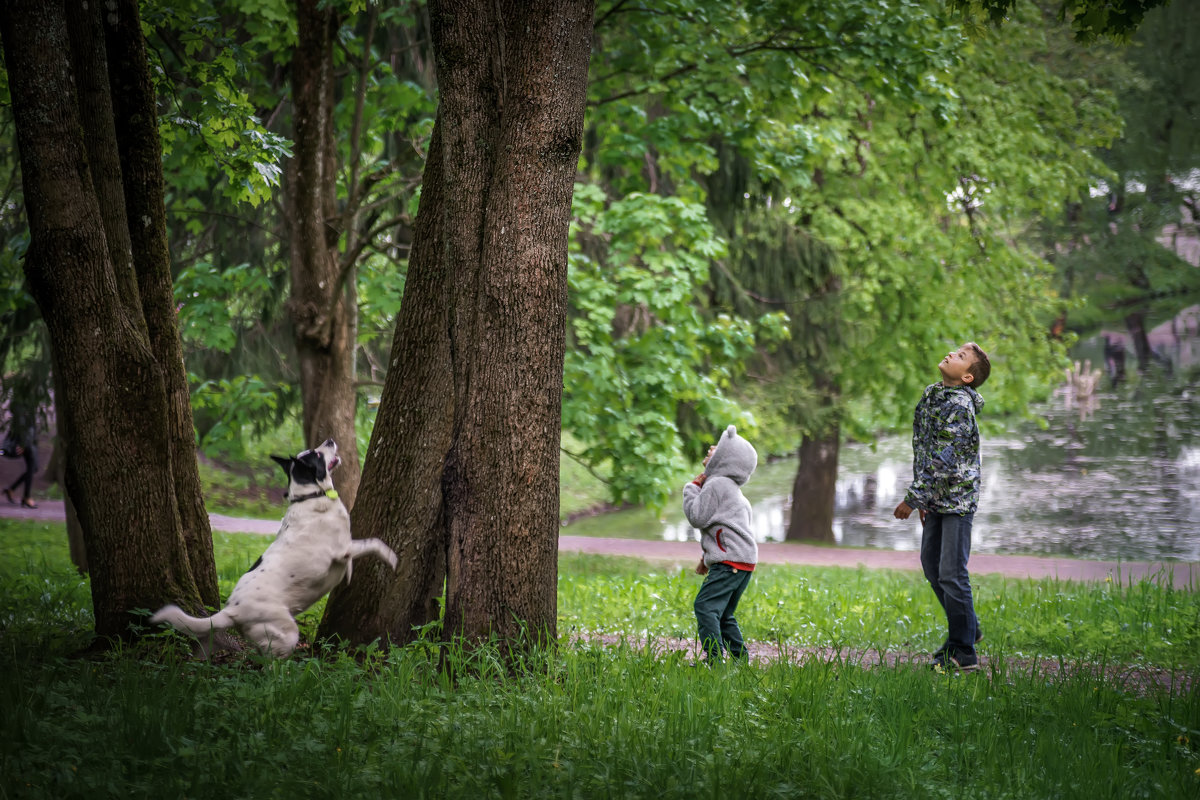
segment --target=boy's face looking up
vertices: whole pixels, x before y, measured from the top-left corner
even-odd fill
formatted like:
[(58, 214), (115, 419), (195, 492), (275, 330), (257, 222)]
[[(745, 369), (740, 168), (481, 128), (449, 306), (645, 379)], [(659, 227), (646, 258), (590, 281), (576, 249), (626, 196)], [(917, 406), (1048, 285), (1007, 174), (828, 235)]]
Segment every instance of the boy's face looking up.
[(938, 369), (941, 373), (943, 385), (952, 386), (970, 385), (975, 381), (972, 372), (975, 362), (975, 353), (970, 344), (962, 346), (946, 355), (938, 365)]
[(703, 460), (702, 465), (706, 466), (716, 449), (717, 445), (713, 444), (709, 449), (706, 455)]

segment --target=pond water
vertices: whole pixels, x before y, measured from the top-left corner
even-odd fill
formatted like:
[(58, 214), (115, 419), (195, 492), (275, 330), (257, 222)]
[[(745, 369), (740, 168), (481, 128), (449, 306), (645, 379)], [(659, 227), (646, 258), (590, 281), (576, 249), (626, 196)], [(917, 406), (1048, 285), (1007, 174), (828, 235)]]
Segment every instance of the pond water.
[[(1032, 420), (1015, 421), (1006, 430), (985, 430), (982, 447), (984, 483), (973, 534), (973, 552), (1055, 555), (1100, 559), (1200, 561), (1200, 337), (1187, 325), (1180, 336), (1152, 343), (1171, 372), (1157, 365), (1139, 379), (1130, 353), (1130, 379), (1114, 388), (1104, 376), (1091, 396), (1082, 397), (1062, 386)], [(833, 534), (838, 545), (905, 550), (919, 549), (920, 530), (916, 514), (905, 523), (891, 515), (911, 480), (911, 445), (909, 435), (883, 438), (873, 447), (853, 443), (841, 449)], [(762, 465), (745, 489), (754, 506), (756, 533), (760, 541), (783, 541), (792, 508), (789, 495), (797, 466), (794, 458)], [(665, 510), (661, 520), (643, 511), (601, 515), (605, 518), (572, 523), (563, 533), (699, 540), (676, 506)], [(1080, 343), (1074, 356), (1104, 366), (1104, 333)], [(1110, 344), (1122, 335), (1108, 332)]]

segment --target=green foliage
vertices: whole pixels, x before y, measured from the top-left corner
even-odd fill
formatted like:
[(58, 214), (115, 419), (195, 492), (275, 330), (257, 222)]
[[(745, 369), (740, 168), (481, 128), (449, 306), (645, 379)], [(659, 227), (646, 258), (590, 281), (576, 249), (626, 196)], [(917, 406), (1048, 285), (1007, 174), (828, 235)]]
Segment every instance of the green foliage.
[[(616, 2), (599, 8), (584, 159), (594, 192), (612, 204), (648, 194), (704, 204), (704, 218), (726, 245), (708, 257), (707, 291), (694, 270), (694, 313), (709, 325), (771, 313), (775, 334), (755, 337), (755, 359), (739, 352), (736, 372), (715, 388), (773, 426), (765, 435), (773, 453), (792, 448), (787, 435), (819, 433), (835, 422), (857, 439), (906, 424), (920, 386), (937, 379), (934, 366), (948, 348), (975, 339), (993, 354), (996, 371), (987, 389), (993, 412), (1018, 412), (1050, 390), (1064, 360), (1064, 345), (1049, 338), (1050, 323), (1061, 307), (1051, 269), (1027, 242), (1032, 223), (1082, 192), (1103, 167), (1087, 150), (1109, 142), (1118, 128), (1111, 97), (1081, 79), (1057, 74), (1046, 55), (1060, 37), (1029, 9), (1002, 30), (972, 38), (946, 18), (940, 2), (846, 3), (817, 7), (771, 2), (735, 6), (679, 1), (653, 12)], [(694, 421), (688, 399), (655, 382), (633, 408), (609, 402), (592, 408), (607, 427), (636, 416), (642, 403), (675, 404), (675, 426), (688, 454), (706, 425)], [(610, 384), (607, 349), (584, 352), (590, 372)], [(598, 329), (611, 321), (589, 306), (582, 310)], [(710, 367), (706, 352), (689, 355), (701, 375)], [(602, 297), (594, 287), (572, 284), (575, 296)], [(669, 426), (643, 439), (668, 446)], [(739, 380), (748, 367), (762, 386)], [(586, 244), (575, 251), (599, 263)], [(659, 249), (673, 256), (686, 242)], [(627, 245), (609, 239), (611, 251)]]
[(1092, 182), (1093, 192), (1069, 207), (1065, 215), (1047, 220), (1043, 233), (1048, 249), (1053, 248), (1063, 291), (1077, 302), (1068, 319), (1073, 328), (1087, 330), (1149, 307), (1158, 298), (1186, 296), (1200, 290), (1198, 271), (1173, 252), (1175, 238), (1194, 239), (1197, 234), (1195, 209), (1200, 201), (1200, 134), (1196, 108), (1200, 98), (1190, 65), (1200, 59), (1200, 46), (1191, 32), (1200, 22), (1200, 11), (1195, 4), (1175, 4), (1150, 13), (1128, 49), (1099, 62), (1097, 72), (1118, 96), (1125, 125), (1121, 135), (1102, 155), (1108, 168)]
[(572, 308), (570, 323), (571, 345), (565, 357), (563, 425), (584, 447), (574, 455), (588, 465), (611, 464), (611, 501), (662, 505), (674, 493), (678, 476), (686, 469), (676, 417), (679, 404), (688, 404), (707, 425), (706, 441), (728, 423), (752, 427), (752, 418), (727, 400), (725, 392), (759, 336), (778, 336), (779, 320), (767, 316), (755, 323), (724, 315), (706, 318), (693, 300), (708, 279), (709, 262), (724, 253), (724, 244), (713, 232), (700, 205), (679, 198), (637, 193), (607, 202), (598, 186), (577, 186), (569, 271)]
[[(256, 206), (268, 199), (280, 180), (280, 162), (291, 156), (289, 140), (265, 127), (245, 87), (255, 52), (253, 39), (248, 47), (220, 16), (215, 14), (213, 4), (199, 0), (183, 3), (173, 2), (161, 4), (154, 3), (143, 9), (143, 26), (149, 33), (158, 30), (174, 49), (167, 52), (151, 48), (152, 75), (159, 77), (161, 91), (170, 101), (170, 112), (160, 117), (160, 132), (167, 170), (172, 176), (172, 185), (182, 190), (199, 189), (208, 185), (214, 165), (222, 172), (224, 196), (230, 201)], [(261, 3), (259, 10), (276, 23), (281, 21), (281, 4)], [(278, 26), (262, 26), (272, 37)]]
[[(1078, 41), (1089, 42), (1105, 36), (1120, 41), (1127, 40), (1142, 23), (1148, 11), (1166, 4), (1171, 0), (1057, 0), (1059, 20), (1069, 20)], [(964, 12), (964, 16), (981, 13), (994, 25), (999, 26), (1007, 21), (1010, 14), (1018, 4), (1019, 0), (949, 0), (950, 6)]]
[(195, 386), (192, 391), (192, 404), (197, 418), (205, 420), (204, 432), (199, 439), (200, 449), (209, 455), (229, 458), (239, 463), (246, 463), (254, 452), (254, 439), (247, 437), (249, 433), (260, 436), (276, 429), (287, 407), (280, 399), (281, 392), (290, 392), (289, 388), (267, 383), (257, 376), (237, 376), (231, 379), (197, 381), (195, 375), (189, 375)]

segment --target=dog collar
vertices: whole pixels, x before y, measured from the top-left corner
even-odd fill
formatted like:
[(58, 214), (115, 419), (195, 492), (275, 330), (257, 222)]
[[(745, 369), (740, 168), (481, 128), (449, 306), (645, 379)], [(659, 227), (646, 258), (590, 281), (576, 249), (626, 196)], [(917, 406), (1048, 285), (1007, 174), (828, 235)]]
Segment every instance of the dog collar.
[(296, 503), (318, 498), (323, 496), (335, 501), (339, 496), (335, 488), (323, 491), (319, 491), (315, 493), (307, 495), (291, 498), (290, 503)]

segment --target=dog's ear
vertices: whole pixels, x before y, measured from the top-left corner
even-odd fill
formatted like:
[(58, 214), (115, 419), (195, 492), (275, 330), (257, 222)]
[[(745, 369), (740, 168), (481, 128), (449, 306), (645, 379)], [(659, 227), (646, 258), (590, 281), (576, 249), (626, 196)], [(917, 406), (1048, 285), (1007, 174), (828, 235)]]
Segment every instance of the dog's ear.
[(286, 474), (290, 477), (291, 475), (291, 468), (293, 459), (289, 457), (282, 457), (275, 455), (269, 456), (277, 463), (279, 464)]

